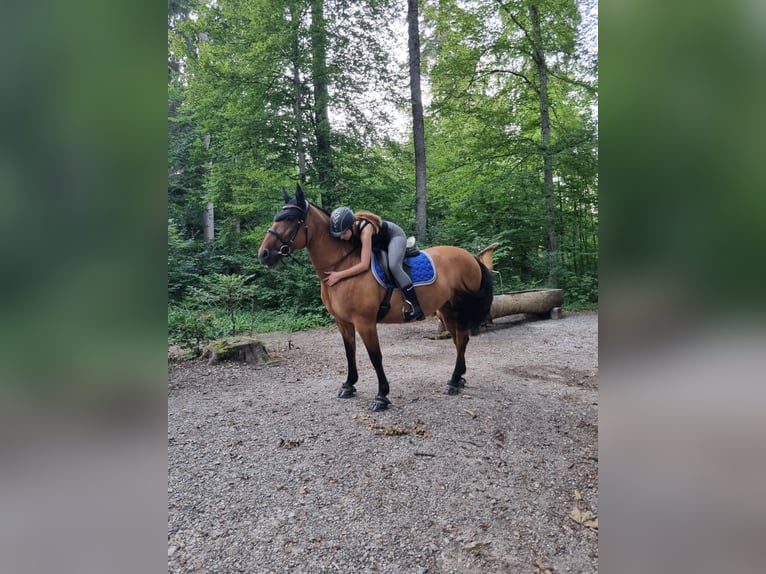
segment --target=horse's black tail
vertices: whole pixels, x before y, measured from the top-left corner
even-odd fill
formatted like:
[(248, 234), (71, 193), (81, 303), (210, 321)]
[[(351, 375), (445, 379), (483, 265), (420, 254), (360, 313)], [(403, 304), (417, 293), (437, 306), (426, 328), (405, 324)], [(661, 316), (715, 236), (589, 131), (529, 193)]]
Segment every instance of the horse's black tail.
[(474, 292), (469, 291), (457, 293), (453, 306), (459, 326), (463, 329), (468, 329), (472, 330), (477, 328), (486, 320), (489, 315), (493, 299), (493, 285), (494, 279), (490, 270), (477, 258), (476, 260), (480, 267), (482, 275), (481, 283), (479, 289)]

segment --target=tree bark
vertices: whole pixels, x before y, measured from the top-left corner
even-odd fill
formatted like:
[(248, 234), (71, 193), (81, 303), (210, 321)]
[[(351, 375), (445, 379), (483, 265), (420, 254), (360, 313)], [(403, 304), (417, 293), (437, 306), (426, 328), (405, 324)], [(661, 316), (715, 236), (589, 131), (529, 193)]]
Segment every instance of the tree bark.
[[(214, 231), (215, 224), (214, 211), (214, 203), (211, 201), (207, 201), (204, 217), (204, 237), (207, 242), (213, 242), (215, 234)], [(202, 139), (203, 146), (208, 152), (210, 145), (210, 134), (205, 134)], [(212, 162), (208, 162), (208, 168), (212, 168)]]
[(333, 173), (331, 139), (331, 133), (328, 110), (329, 104), (329, 75), (327, 67), (327, 35), (324, 14), (324, 0), (311, 0), (311, 22), (310, 31), (312, 47), (312, 70), (314, 94), (314, 106), (316, 153), (314, 160), (318, 178), (318, 186), (321, 192), (321, 203), (323, 207), (328, 208), (333, 207), (336, 199), (333, 192)]
[(298, 166), (299, 182), (303, 185), (306, 181), (306, 153), (303, 129), (303, 121), (302, 86), (300, 76), (300, 52), (299, 41), (300, 19), (300, 12), (296, 6), (291, 6), (290, 10), (293, 27), (292, 52), (294, 99), (295, 133), (296, 142), (295, 143)]
[(208, 201), (206, 205), (204, 220), (204, 237), (207, 242), (212, 242), (214, 239), (214, 205), (212, 201)]
[(497, 318), (509, 315), (525, 313), (527, 314), (548, 315), (553, 309), (561, 306), (563, 302), (563, 290), (559, 289), (541, 289), (496, 295), (494, 296), (490, 312), (491, 318)]
[(208, 358), (208, 365), (213, 365), (226, 360), (240, 362), (244, 362), (254, 365), (266, 364), (273, 360), (267, 351), (263, 343), (254, 339), (246, 338), (239, 339), (228, 339), (220, 340), (208, 346), (203, 352), (202, 358)]
[(426, 176), (426, 157), (424, 127), (424, 117), (420, 79), (420, 56), (418, 0), (408, 0), (408, 41), (410, 84), (412, 107), (414, 152), (415, 156), (415, 233), (418, 241), (425, 242), (427, 225)]

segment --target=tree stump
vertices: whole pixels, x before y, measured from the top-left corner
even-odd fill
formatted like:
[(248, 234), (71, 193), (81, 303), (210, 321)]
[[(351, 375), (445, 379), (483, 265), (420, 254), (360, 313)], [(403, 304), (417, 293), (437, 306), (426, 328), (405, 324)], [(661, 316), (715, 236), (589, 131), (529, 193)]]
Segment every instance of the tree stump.
[(262, 342), (249, 338), (237, 338), (235, 339), (225, 339), (217, 341), (207, 346), (204, 351), (202, 357), (208, 359), (208, 365), (214, 365), (225, 360), (244, 362), (255, 365), (268, 363), (273, 360), (266, 350)]

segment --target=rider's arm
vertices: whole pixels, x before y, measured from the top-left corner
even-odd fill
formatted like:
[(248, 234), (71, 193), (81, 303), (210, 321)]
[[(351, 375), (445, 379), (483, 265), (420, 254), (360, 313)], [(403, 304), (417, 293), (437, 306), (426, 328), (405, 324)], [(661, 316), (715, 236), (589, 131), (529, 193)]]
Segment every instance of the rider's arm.
[(362, 230), (360, 236), (362, 249), (361, 250), (361, 258), (360, 262), (342, 271), (337, 272), (339, 277), (342, 279), (348, 278), (364, 272), (370, 268), (372, 252), (372, 239), (373, 231), (371, 225), (366, 225)]

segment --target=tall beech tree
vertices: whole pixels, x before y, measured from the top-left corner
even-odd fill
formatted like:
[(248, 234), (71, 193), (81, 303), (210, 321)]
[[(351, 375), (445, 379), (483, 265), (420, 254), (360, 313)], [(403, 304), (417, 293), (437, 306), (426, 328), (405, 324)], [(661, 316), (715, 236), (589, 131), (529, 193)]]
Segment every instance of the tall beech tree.
[(334, 193), (334, 184), (330, 121), (329, 116), (329, 86), (330, 78), (327, 60), (327, 46), (328, 40), (324, 14), (324, 0), (311, 0), (311, 18), (310, 33), (311, 37), (313, 97), (315, 143), (315, 164), (317, 176), (317, 183), (322, 193), (322, 205), (329, 208), (337, 203), (337, 199)]
[(518, 232), (528, 241), (540, 230), (545, 230), (536, 242), (538, 249), (527, 249), (528, 262), (514, 261), (517, 268), (538, 275), (537, 265), (544, 264), (546, 283), (553, 286), (562, 284), (564, 273), (560, 239), (573, 204), (566, 195), (582, 196), (581, 190), (572, 189), (573, 182), (587, 187), (595, 200), (595, 172), (589, 180), (569, 178), (560, 159), (566, 154), (579, 153), (587, 163), (596, 153), (595, 127), (589, 105), (595, 98), (595, 82), (584, 74), (575, 48), (580, 18), (576, 3), (570, 0), (440, 0), (426, 12), (432, 35), (426, 50), (434, 94), (434, 123), (458, 124), (477, 130), (466, 134), (463, 147), (471, 150), (462, 162), (482, 169), (485, 180), (491, 177), (490, 165), (503, 166), (496, 179), (498, 191), (506, 197), (505, 211), (515, 211), (514, 201), (526, 196), (526, 190), (536, 191), (542, 203), (525, 200), (526, 208), (535, 216), (520, 220), (527, 229)]
[(427, 188), (426, 155), (424, 116), (421, 82), (419, 15), (418, 0), (408, 0), (408, 10), (407, 14), (408, 28), (408, 48), (413, 137), (415, 173), (415, 230), (417, 239), (422, 242), (426, 240), (427, 217)]

